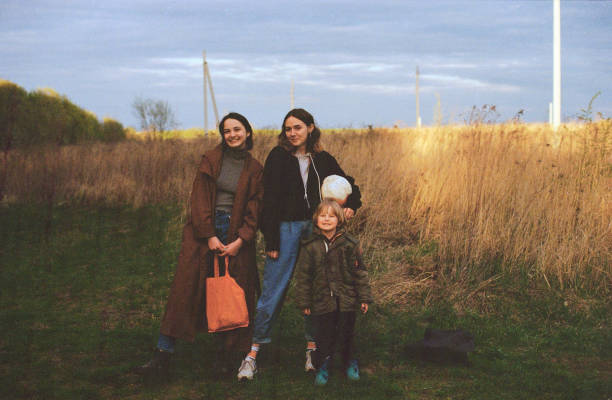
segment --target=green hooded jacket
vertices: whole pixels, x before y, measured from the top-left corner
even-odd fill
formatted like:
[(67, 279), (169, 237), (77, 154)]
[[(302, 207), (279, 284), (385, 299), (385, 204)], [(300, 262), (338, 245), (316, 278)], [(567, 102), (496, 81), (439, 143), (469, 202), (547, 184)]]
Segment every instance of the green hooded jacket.
[(312, 316), (332, 312), (338, 309), (343, 312), (359, 310), (361, 303), (372, 303), (372, 298), (368, 278), (368, 273), (363, 263), (358, 241), (340, 230), (329, 242), (315, 227), (315, 232), (309, 237), (302, 240), (295, 271), (296, 279), (295, 301), (300, 310), (310, 308)]

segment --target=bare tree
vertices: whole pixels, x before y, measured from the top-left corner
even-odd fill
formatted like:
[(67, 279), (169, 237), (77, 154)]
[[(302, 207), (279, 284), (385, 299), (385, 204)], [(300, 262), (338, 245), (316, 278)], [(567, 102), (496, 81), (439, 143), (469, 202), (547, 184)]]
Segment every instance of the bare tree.
[(178, 125), (175, 118), (174, 113), (167, 101), (149, 99), (151, 98), (144, 99), (137, 97), (132, 104), (134, 115), (139, 119), (141, 127), (145, 131), (154, 133), (166, 131), (177, 127)]

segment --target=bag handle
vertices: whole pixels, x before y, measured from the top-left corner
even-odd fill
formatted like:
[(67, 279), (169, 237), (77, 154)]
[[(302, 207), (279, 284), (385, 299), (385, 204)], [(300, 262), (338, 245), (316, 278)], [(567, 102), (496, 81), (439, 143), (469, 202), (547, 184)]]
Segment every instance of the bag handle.
[[(214, 276), (215, 278), (219, 278), (219, 256), (216, 254), (214, 254)], [(226, 270), (225, 276), (230, 277), (231, 277), (229, 270), (229, 256), (225, 256), (225, 272)]]

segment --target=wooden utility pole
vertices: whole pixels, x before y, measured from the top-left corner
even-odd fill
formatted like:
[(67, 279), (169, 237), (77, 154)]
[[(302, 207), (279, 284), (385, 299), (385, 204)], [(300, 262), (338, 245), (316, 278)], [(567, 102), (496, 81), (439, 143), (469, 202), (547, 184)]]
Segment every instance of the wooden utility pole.
[(419, 98), (419, 69), (417, 65), (416, 70), (416, 83), (415, 87), (416, 103), (416, 127), (419, 128), (421, 127), (420, 109)]
[(203, 51), (203, 77), (204, 99), (204, 132), (206, 136), (208, 129), (208, 117), (207, 98), (208, 86), (210, 89), (211, 98), (215, 115), (216, 127), (218, 127), (219, 121), (219, 117), (215, 97), (210, 73), (206, 59), (206, 53), (207, 52)]
[(207, 63), (206, 64), (206, 76), (208, 81), (209, 89), (210, 87), (211, 98), (215, 115), (216, 127), (217, 128), (219, 124), (219, 118), (215, 97), (212, 82), (211, 76)]

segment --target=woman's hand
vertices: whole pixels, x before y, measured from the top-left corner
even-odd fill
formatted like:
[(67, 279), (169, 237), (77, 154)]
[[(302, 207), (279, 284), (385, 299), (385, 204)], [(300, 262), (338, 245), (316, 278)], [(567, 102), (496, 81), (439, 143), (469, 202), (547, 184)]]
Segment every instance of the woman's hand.
[(307, 315), (311, 315), (311, 311), (310, 308), (306, 308), (303, 310), (303, 314), (309, 316)]
[(345, 208), (343, 209), (345, 217), (348, 220), (352, 218), (355, 214), (355, 211), (353, 209), (349, 208)]
[(229, 244), (230, 245), (225, 246), (223, 250), (219, 255), (222, 256), (230, 256), (235, 257), (238, 253), (243, 244), (243, 239), (239, 237), (234, 241)]
[(208, 238), (208, 248), (212, 251), (218, 253), (219, 253), (225, 250), (225, 246), (223, 244), (218, 238), (217, 236), (213, 236), (213, 237)]
[(363, 314), (366, 314), (368, 310), (368, 304), (366, 303), (362, 303), (361, 306), (361, 310)]
[(266, 251), (266, 255), (272, 259), (278, 259), (279, 255), (279, 251), (277, 250), (269, 250), (271, 251)]

